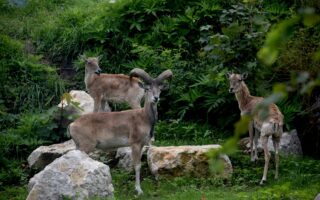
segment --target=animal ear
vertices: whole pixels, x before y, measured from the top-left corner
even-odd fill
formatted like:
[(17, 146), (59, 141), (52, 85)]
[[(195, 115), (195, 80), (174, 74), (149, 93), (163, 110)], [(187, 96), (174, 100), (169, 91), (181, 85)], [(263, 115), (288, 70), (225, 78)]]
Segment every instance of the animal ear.
[(79, 59), (85, 62), (87, 62), (87, 56), (84, 54), (83, 54), (79, 56)]
[(241, 74), (241, 79), (244, 80), (248, 77), (248, 73), (245, 73)]
[(170, 88), (170, 84), (166, 83), (162, 83), (164, 84), (159, 85), (160, 90), (168, 90)]
[(98, 61), (100, 61), (102, 59), (103, 55), (100, 55), (97, 57)]
[(225, 76), (229, 79), (232, 73), (233, 72), (227, 72), (226, 71)]

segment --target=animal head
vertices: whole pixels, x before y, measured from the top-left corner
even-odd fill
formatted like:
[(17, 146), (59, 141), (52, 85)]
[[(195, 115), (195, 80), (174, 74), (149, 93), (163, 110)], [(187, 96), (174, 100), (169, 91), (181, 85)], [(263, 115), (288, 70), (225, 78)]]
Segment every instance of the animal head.
[(229, 90), (230, 93), (236, 93), (240, 91), (242, 86), (242, 82), (246, 79), (248, 75), (247, 73), (239, 74), (232, 73), (228, 72), (227, 74), (226, 72), (226, 76), (229, 80), (230, 87)]
[(141, 69), (137, 68), (134, 68), (129, 74), (131, 79), (133, 77), (138, 77), (142, 79), (144, 83), (139, 82), (140, 87), (144, 88), (145, 90), (146, 98), (145, 100), (152, 103), (157, 103), (160, 99), (160, 94), (162, 90), (165, 90), (169, 88), (169, 85), (164, 80), (171, 79), (173, 74), (171, 70), (166, 70), (161, 73), (158, 77), (154, 78), (151, 77), (148, 73)]
[(80, 57), (85, 61), (85, 68), (88, 73), (94, 73), (98, 75), (100, 75), (100, 74), (102, 71), (99, 65), (99, 62), (101, 58), (101, 56), (97, 57), (88, 57), (88, 58), (84, 56)]

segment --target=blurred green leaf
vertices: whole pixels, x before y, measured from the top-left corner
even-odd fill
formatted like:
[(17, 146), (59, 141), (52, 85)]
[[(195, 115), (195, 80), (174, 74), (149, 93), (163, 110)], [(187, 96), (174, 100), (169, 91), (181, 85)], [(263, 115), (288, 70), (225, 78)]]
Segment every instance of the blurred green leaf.
[(295, 26), (300, 22), (301, 18), (300, 16), (295, 16), (290, 19), (286, 20), (285, 20), (280, 23), (267, 34), (266, 40), (264, 46), (258, 51), (257, 55), (260, 60), (267, 65), (272, 65), (276, 60), (279, 54), (279, 48), (292, 36), (295, 29)]
[(312, 27), (319, 23), (320, 21), (320, 15), (316, 14), (315, 8), (309, 7), (307, 7), (299, 10), (300, 13), (303, 17), (303, 24), (308, 27)]
[(210, 159), (209, 163), (211, 172), (216, 173), (218, 174), (223, 173), (224, 169), (224, 164), (222, 160), (218, 159)]
[(70, 103), (71, 105), (72, 95), (71, 97), (70, 93), (67, 92), (63, 94), (61, 99), (62, 101), (65, 100), (69, 106)]
[(282, 98), (285, 98), (288, 94), (287, 88), (286, 84), (282, 83), (278, 83), (274, 85), (273, 88), (273, 93), (277, 93), (281, 94)]
[(318, 49), (315, 53), (313, 57), (313, 58), (315, 61), (319, 61), (320, 59), (320, 49)]
[(315, 87), (320, 86), (320, 80), (318, 79), (316, 80), (314, 80), (310, 81), (302, 87), (300, 92), (302, 93), (300, 94), (306, 94), (310, 96)]
[(251, 118), (253, 117), (245, 115), (240, 117), (242, 118), (237, 122), (236, 121), (235, 128), (235, 135), (239, 136), (243, 134), (247, 133), (248, 129), (249, 122), (253, 119)]
[(267, 65), (272, 65), (276, 60), (278, 56), (279, 52), (279, 50), (278, 49), (266, 46), (262, 47), (258, 52), (257, 55), (260, 60), (262, 60), (263, 63)]

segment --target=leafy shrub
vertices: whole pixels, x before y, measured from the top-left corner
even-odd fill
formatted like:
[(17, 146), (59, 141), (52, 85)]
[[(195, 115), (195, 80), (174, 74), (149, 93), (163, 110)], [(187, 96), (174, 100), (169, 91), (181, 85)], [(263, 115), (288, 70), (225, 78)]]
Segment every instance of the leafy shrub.
[(60, 141), (63, 137), (54, 132), (58, 125), (54, 118), (54, 110), (45, 111), (58, 102), (64, 89), (64, 82), (59, 78), (55, 69), (41, 63), (41, 57), (26, 54), (22, 41), (15, 40), (6, 35), (0, 35), (0, 74), (1, 78), (0, 83), (0, 130), (0, 150), (2, 154), (0, 161), (0, 187), (7, 184), (14, 184), (25, 183), (28, 172), (20, 166), (25, 163), (25, 158), (36, 148), (40, 145)]
[(320, 61), (314, 59), (314, 54), (320, 47), (318, 43), (320, 39), (320, 24), (317, 26), (298, 30), (283, 48), (283, 49), (279, 57), (277, 70), (283, 73), (288, 72), (293, 72), (308, 71), (312, 76), (316, 76), (319, 71), (320, 65)]
[(297, 97), (292, 97), (282, 101), (278, 103), (278, 105), (283, 115), (284, 115), (285, 127), (286, 130), (290, 130), (295, 129), (295, 119), (297, 115), (302, 115), (303, 113), (303, 105), (300, 103), (304, 100), (300, 97), (300, 98), (296, 96)]
[[(40, 64), (40, 57), (34, 56), (28, 56), (24, 54), (23, 45), (18, 41), (10, 38), (4, 35), (0, 35), (0, 51), (1, 55), (0, 60), (1, 69), (0, 74), (2, 78), (0, 81), (0, 104), (2, 120), (6, 120), (4, 116), (8, 113), (13, 114), (18, 114), (22, 112), (29, 111), (44, 110), (49, 108), (53, 104), (58, 102), (60, 96), (64, 90), (64, 85), (57, 75), (56, 70), (43, 64)], [(0, 126), (4, 129), (7, 126), (5, 122)]]
[(156, 124), (155, 133), (156, 142), (164, 142), (164, 145), (169, 142), (172, 146), (171, 142), (175, 145), (190, 144), (191, 141), (194, 144), (207, 144), (220, 143), (227, 137), (231, 135), (222, 130), (216, 129), (208, 125), (202, 125), (197, 123), (185, 122), (178, 120), (171, 120), (169, 121), (160, 121)]
[(67, 139), (65, 131), (61, 126), (61, 123), (56, 116), (60, 114), (58, 108), (53, 108), (43, 113), (29, 113), (22, 115), (15, 128), (11, 128), (4, 131), (0, 132), (0, 150), (2, 153), (0, 160), (0, 187), (9, 184), (25, 184), (31, 171), (27, 169), (26, 159), (32, 151), (41, 145), (46, 145), (63, 141)]
[[(52, 61), (62, 61), (66, 58), (73, 58), (86, 49), (88, 49), (95, 46), (95, 43), (100, 45), (105, 42), (104, 22), (101, 16), (106, 10), (106, 3), (101, 3), (97, 6), (95, 1), (76, 1), (78, 6), (74, 6), (66, 4), (64, 8), (67, 10), (63, 12), (56, 18), (51, 20), (50, 23), (44, 23), (33, 31), (31, 36), (36, 41), (38, 52), (45, 53)], [(30, 9), (36, 10), (38, 6), (30, 6)]]
[(2, 190), (4, 186), (13, 185), (20, 185), (25, 184), (28, 182), (30, 169), (27, 169), (27, 166), (24, 161), (22, 162), (19, 160), (15, 160), (11, 158), (9, 159), (11, 160), (6, 160), (5, 163), (2, 159), (0, 162), (1, 163), (0, 172), (0, 191)]
[(8, 11), (10, 11), (11, 7), (8, 1), (6, 0), (0, 0), (0, 8), (3, 12)]
[(23, 158), (24, 156), (28, 156), (29, 153), (41, 144), (48, 144), (61, 141), (65, 139), (66, 135), (65, 136), (63, 131), (62, 133), (57, 132), (60, 125), (58, 120), (56, 120), (59, 113), (58, 108), (53, 108), (43, 113), (29, 113), (22, 115), (20, 119), (17, 124), (17, 127), (8, 129), (0, 133), (2, 137), (0, 141), (3, 155), (8, 157), (13, 156), (20, 158)]
[[(171, 90), (163, 95), (164, 103), (159, 107), (160, 113), (164, 113), (167, 118), (178, 118), (188, 120), (199, 119), (203, 122), (208, 122), (216, 126), (222, 126), (229, 130), (233, 129), (232, 125), (239, 117), (238, 113), (233, 112), (236, 107), (235, 99), (228, 95), (226, 81), (223, 75), (226, 71), (233, 70), (240, 72), (250, 72), (249, 87), (253, 95), (264, 96), (270, 94), (273, 83), (288, 80), (289, 76), (283, 75), (283, 71), (289, 71), (289, 67), (295, 61), (293, 57), (287, 57), (288, 62), (280, 62), (276, 72), (263, 66), (256, 58), (256, 53), (261, 46), (268, 30), (272, 23), (289, 16), (293, 12), (288, 8), (296, 8), (294, 3), (275, 1), (258, 2), (216, 1), (189, 1), (181, 4), (168, 0), (154, 1), (150, 0), (105, 2), (101, 1), (91, 1), (73, 0), (74, 4), (63, 1), (58, 1), (42, 6), (46, 9), (52, 8), (51, 14), (58, 13), (54, 19), (35, 27), (29, 34), (35, 42), (38, 52), (44, 53), (54, 62), (75, 62), (77, 70), (76, 76), (70, 82), (70, 87), (80, 89), (84, 88), (83, 82), (84, 66), (82, 62), (76, 59), (82, 54), (95, 56), (104, 55), (100, 66), (108, 73), (122, 73), (127, 74), (133, 67), (140, 67), (154, 75), (169, 67), (174, 73)], [(292, 51), (299, 53), (301, 42), (294, 46)], [(28, 8), (29, 12), (34, 9), (31, 2)], [(217, 117), (222, 115), (229, 116), (228, 119)], [(63, 11), (58, 7), (63, 7)]]

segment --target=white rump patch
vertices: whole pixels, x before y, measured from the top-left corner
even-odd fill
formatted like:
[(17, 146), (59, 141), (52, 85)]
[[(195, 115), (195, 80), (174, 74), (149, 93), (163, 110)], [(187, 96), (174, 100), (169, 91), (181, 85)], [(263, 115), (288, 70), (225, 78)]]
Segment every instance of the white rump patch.
[(274, 129), (275, 125), (274, 123), (268, 122), (264, 122), (261, 127), (261, 136), (268, 136), (272, 135), (275, 131)]

